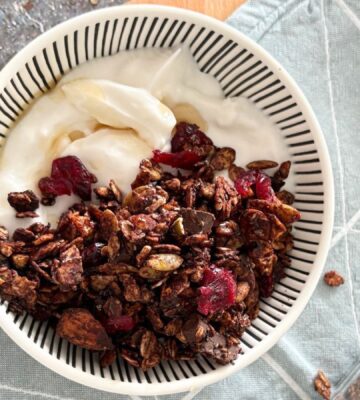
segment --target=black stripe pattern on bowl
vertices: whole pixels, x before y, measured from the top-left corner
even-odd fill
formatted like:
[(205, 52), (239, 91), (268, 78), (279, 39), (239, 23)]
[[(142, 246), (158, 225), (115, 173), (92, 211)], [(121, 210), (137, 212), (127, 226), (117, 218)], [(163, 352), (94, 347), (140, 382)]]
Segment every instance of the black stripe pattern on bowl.
[[(322, 230), (324, 199), (322, 173), (318, 154), (310, 128), (293, 96), (272, 70), (247, 49), (220, 34), (185, 20), (145, 16), (118, 18), (114, 17), (68, 33), (54, 42), (50, 43), (16, 70), (6, 86), (0, 89), (0, 146), (4, 143), (10, 128), (31, 102), (38, 96), (46, 92), (58, 82), (65, 73), (78, 65), (94, 58), (112, 55), (126, 50), (157, 47), (166, 48), (182, 45), (188, 46), (200, 70), (216, 78), (227, 97), (243, 96), (249, 99), (278, 127), (283, 140), (289, 148), (295, 176), (295, 205), (302, 213), (302, 218), (296, 225), (294, 231), (294, 247), (290, 254), (292, 265), (287, 269), (285, 278), (278, 284), (272, 296), (261, 301), (259, 315), (244, 335), (242, 341), (242, 351), (247, 354), (272, 332), (296, 302), (313, 267)], [(192, 378), (220, 367), (202, 356), (193, 361), (165, 361), (160, 365), (145, 372), (128, 365), (118, 358), (111, 367), (103, 368), (99, 366), (97, 355), (76, 347), (57, 337), (49, 322), (34, 321), (28, 314), (13, 317), (13, 323), (46, 352), (73, 367), (95, 376), (114, 381), (145, 383), (159, 383)]]

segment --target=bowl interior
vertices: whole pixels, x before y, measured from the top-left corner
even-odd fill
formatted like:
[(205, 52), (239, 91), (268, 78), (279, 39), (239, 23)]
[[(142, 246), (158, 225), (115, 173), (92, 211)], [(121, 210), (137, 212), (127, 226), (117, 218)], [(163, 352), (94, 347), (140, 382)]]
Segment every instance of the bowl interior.
[(51, 89), (66, 72), (89, 60), (136, 48), (188, 46), (201, 71), (214, 76), (220, 84), (226, 96), (246, 96), (279, 128), (282, 139), (288, 148), (293, 167), (296, 200), (295, 205), (302, 213), (302, 219), (296, 223), (294, 230), (295, 245), (289, 256), (292, 260), (292, 266), (286, 269), (286, 276), (276, 287), (273, 296), (260, 302), (260, 314), (243, 336), (242, 343), (243, 352), (233, 365), (221, 367), (202, 357), (194, 361), (167, 361), (146, 372), (128, 366), (120, 358), (109, 368), (100, 368), (96, 356), (57, 337), (47, 322), (37, 322), (28, 315), (16, 316), (9, 312), (5, 303), (0, 308), (1, 326), (20, 346), (42, 363), (59, 373), (78, 382), (104, 390), (132, 394), (159, 394), (179, 392), (214, 382), (251, 363), (274, 344), (296, 319), (306, 304), (318, 281), (325, 258), (330, 236), (332, 221), (332, 189), (331, 170), (327, 152), (319, 127), (305, 99), (293, 81), (272, 58), (250, 40), (224, 24), (203, 16), (182, 10), (163, 7), (136, 7), (128, 6), (101, 10), (67, 21), (38, 38), (17, 55), (0, 74), (0, 141), (4, 144), (9, 129), (36, 97)]

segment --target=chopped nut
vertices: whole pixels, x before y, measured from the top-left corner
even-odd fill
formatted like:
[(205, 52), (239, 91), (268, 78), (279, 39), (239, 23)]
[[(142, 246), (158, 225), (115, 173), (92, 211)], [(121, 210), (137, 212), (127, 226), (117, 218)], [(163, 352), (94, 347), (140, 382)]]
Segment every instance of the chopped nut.
[(21, 269), (27, 266), (28, 262), (30, 257), (28, 255), (18, 254), (13, 254), (11, 258), (13, 264), (17, 269)]
[(69, 308), (63, 312), (57, 325), (56, 332), (59, 336), (67, 340), (71, 343), (87, 349), (96, 351), (109, 350), (113, 347), (111, 340), (103, 327), (91, 314), (88, 310), (79, 308)]
[(327, 285), (335, 287), (339, 286), (343, 284), (344, 284), (344, 278), (335, 271), (328, 271), (324, 276), (324, 280)]
[(39, 206), (39, 200), (33, 191), (27, 190), (23, 192), (13, 192), (9, 193), (8, 197), (8, 201), (11, 207), (13, 207), (18, 213), (24, 214), (27, 212), (32, 212), (36, 210)]
[(201, 196), (207, 200), (212, 200), (215, 194), (215, 185), (212, 183), (207, 182), (203, 182), (200, 188), (200, 196)]
[(230, 217), (231, 213), (237, 205), (238, 201), (238, 196), (236, 190), (224, 177), (218, 176), (215, 181), (215, 208), (218, 212), (221, 219), (225, 219)]
[(331, 394), (331, 384), (329, 380), (323, 372), (319, 370), (317, 375), (314, 381), (314, 386), (316, 391), (326, 400), (330, 400)]

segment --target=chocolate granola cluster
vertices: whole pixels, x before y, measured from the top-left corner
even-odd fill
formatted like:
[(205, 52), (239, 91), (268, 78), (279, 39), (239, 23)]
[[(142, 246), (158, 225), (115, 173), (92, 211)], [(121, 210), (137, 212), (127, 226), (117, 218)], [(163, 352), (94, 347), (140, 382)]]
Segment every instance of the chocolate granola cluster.
[[(16, 228), (11, 240), (5, 228), (0, 228), (0, 297), (8, 301), (13, 312), (28, 312), (38, 320), (52, 319), (59, 335), (74, 344), (100, 353), (102, 367), (111, 364), (119, 353), (129, 364), (144, 369), (151, 368), (165, 359), (192, 359), (198, 354), (203, 354), (221, 364), (229, 363), (236, 358), (240, 350), (240, 337), (259, 312), (259, 295), (270, 296), (275, 282), (281, 278), (290, 261), (286, 254), (292, 247), (291, 225), (301, 216), (291, 205), (294, 196), (281, 189), (289, 173), (290, 162), (282, 163), (271, 178), (263, 169), (278, 167), (276, 162), (263, 160), (251, 163), (244, 169), (234, 164), (236, 152), (230, 148), (217, 148), (207, 136), (194, 125), (179, 123), (175, 129), (171, 153), (154, 152), (153, 160), (143, 160), (131, 191), (124, 197), (114, 181), (107, 187), (95, 187), (96, 202), (78, 202), (60, 217), (57, 228), (35, 222), (27, 228)], [(85, 182), (61, 169), (62, 159), (57, 159), (50, 178), (42, 178), (43, 204), (53, 204), (58, 189), (88, 194), (88, 187), (80, 191), (76, 184)], [(40, 202), (31, 191), (9, 194), (9, 203), (20, 213), (34, 213)], [(74, 160), (67, 156), (66, 163), (79, 169), (85, 168), (78, 159)], [(82, 176), (90, 176), (89, 185), (96, 179), (85, 171)], [(227, 172), (230, 179), (218, 175), (219, 171)], [(163, 168), (159, 163), (169, 165), (180, 169)]]

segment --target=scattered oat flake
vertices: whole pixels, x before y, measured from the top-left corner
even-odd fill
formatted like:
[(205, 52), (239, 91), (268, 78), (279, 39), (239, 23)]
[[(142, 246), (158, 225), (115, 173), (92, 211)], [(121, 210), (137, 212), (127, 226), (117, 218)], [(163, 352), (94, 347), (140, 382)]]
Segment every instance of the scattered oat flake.
[(330, 400), (331, 392), (331, 384), (329, 380), (324, 373), (320, 370), (319, 370), (317, 375), (314, 381), (314, 387), (317, 392), (326, 400)]
[(344, 278), (335, 271), (334, 270), (327, 272), (324, 276), (324, 280), (327, 285), (334, 287), (340, 286), (340, 285), (344, 284)]
[(96, 6), (98, 4), (98, 0), (89, 0), (90, 4), (94, 6)]

